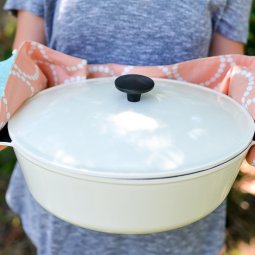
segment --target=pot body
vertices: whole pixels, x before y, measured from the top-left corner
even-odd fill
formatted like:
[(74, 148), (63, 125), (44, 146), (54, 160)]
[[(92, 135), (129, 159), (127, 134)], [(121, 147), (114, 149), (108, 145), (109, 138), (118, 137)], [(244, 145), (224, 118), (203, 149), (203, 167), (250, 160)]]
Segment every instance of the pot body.
[(8, 125), (13, 146), (30, 190), (35, 199), (46, 209), (61, 219), (82, 227), (105, 232), (125, 234), (144, 234), (169, 230), (181, 227), (194, 222), (206, 216), (220, 205), (227, 195), (237, 175), (240, 166), (250, 146), (254, 130), (254, 122), (249, 114), (237, 102), (217, 92), (191, 84), (155, 78), (156, 86), (150, 94), (142, 96), (142, 101), (134, 103), (126, 100), (126, 96), (115, 90), (113, 78), (106, 78), (52, 88), (40, 93), (25, 103), (10, 121)]
[(192, 223), (206, 216), (220, 205), (226, 197), (238, 173), (241, 164), (249, 148), (233, 159), (217, 167), (197, 173), (174, 177), (158, 179), (137, 180), (127, 179), (115, 179), (95, 177), (86, 175), (69, 175), (63, 172), (48, 168), (41, 163), (29, 158), (14, 148), (29, 188), (33, 196), (41, 206), (63, 220), (84, 228), (106, 232), (124, 234), (144, 234), (175, 229)]

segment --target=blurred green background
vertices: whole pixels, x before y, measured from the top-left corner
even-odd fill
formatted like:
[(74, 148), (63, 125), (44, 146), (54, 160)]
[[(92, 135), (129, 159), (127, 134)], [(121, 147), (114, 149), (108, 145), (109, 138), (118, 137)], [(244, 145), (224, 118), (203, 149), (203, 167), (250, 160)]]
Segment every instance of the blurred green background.
[[(225, 255), (255, 255), (255, 172), (244, 173), (240, 172), (228, 198), (227, 229), (226, 251)], [(10, 211), (5, 203), (5, 197), (4, 197), (11, 173), (16, 160), (12, 150), (8, 148), (0, 153), (0, 255), (35, 255), (35, 249), (24, 233), (20, 222), (19, 218)], [(2, 8), (4, 1), (0, 0), (0, 60), (3, 60), (7, 58), (11, 55), (11, 47), (15, 30), (15, 19), (7, 13), (2, 11)], [(254, 2), (250, 19), (250, 27), (249, 40), (246, 49), (246, 54), (251, 55), (255, 55), (255, 4)]]

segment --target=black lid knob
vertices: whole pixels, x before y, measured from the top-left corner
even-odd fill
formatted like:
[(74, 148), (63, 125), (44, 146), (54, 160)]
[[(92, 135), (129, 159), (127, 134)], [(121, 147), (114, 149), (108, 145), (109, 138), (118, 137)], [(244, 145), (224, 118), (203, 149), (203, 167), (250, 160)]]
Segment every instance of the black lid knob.
[(117, 89), (123, 92), (127, 93), (127, 97), (128, 101), (133, 102), (141, 101), (140, 100), (142, 92), (143, 93), (145, 93), (151, 90), (154, 86), (154, 81), (150, 78), (142, 75), (134, 74), (127, 74), (129, 75), (125, 75), (118, 77), (115, 81), (115, 85)]

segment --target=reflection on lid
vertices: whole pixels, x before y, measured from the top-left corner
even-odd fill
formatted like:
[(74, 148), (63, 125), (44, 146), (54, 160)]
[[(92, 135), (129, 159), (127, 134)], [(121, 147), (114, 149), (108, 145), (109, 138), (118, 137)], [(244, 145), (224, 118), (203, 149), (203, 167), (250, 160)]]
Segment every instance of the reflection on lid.
[(188, 134), (191, 139), (196, 140), (202, 137), (203, 136), (207, 135), (208, 132), (204, 129), (199, 128), (195, 128), (191, 130)]
[(59, 149), (60, 150), (57, 150), (54, 156), (55, 156), (54, 158), (56, 162), (60, 162), (64, 164), (73, 165), (75, 166), (76, 161), (72, 156), (68, 154), (63, 150)]
[(118, 115), (113, 115), (109, 117), (109, 121), (113, 123), (118, 133), (123, 134), (127, 134), (128, 132), (143, 131), (152, 131), (156, 130), (159, 126), (157, 122), (153, 118), (137, 113), (131, 111), (128, 111), (117, 114)]

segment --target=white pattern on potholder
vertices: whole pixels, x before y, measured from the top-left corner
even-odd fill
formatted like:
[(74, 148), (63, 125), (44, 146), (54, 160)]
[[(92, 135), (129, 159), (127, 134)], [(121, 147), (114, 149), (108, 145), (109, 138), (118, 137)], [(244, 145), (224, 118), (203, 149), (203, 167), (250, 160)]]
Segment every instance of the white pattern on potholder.
[(176, 65), (173, 65), (173, 77), (177, 80), (181, 81), (185, 81), (183, 78), (183, 76), (182, 78), (178, 71), (178, 64), (174, 64)]
[(74, 72), (80, 69), (81, 69), (85, 68), (83, 67), (87, 65), (87, 61), (84, 59), (80, 61), (81, 62), (77, 64), (72, 66), (62, 65), (62, 67), (66, 69), (66, 70), (70, 72)]
[(172, 79), (172, 73), (167, 66), (158, 66), (158, 70), (159, 68), (166, 76), (166, 77), (170, 79), (171, 77)]
[(64, 80), (64, 82), (65, 84), (73, 82), (77, 82), (82, 81), (87, 79), (87, 77), (85, 76), (73, 76), (69, 78)]
[(238, 74), (244, 77), (248, 80), (248, 85), (245, 91), (241, 100), (243, 106), (247, 109), (251, 103), (255, 103), (255, 98), (251, 99), (247, 99), (254, 87), (254, 77), (252, 73), (249, 70), (245, 69), (237, 69), (235, 72), (235, 74)]
[(35, 71), (34, 75), (30, 75), (23, 72), (17, 65), (18, 64), (14, 64), (13, 69), (11, 72), (11, 75), (18, 77), (22, 82), (28, 86), (31, 92), (31, 97), (34, 93), (34, 88), (29, 80), (34, 81), (38, 79), (39, 75), (39, 69), (35, 64)]
[(108, 67), (109, 66), (101, 65), (90, 65), (88, 68), (88, 74), (95, 73), (101, 73), (109, 75), (113, 77), (115, 77), (116, 76), (113, 70)]
[(222, 76), (223, 73), (227, 66), (226, 63), (228, 60), (223, 56), (219, 56), (220, 63), (219, 67), (216, 72), (211, 78), (204, 82), (202, 82), (198, 85), (206, 86), (206, 87), (213, 83)]
[(132, 69), (134, 69), (134, 66), (130, 66), (129, 64), (129, 66), (125, 66), (123, 71), (122, 71), (121, 75), (124, 75), (129, 74)]

